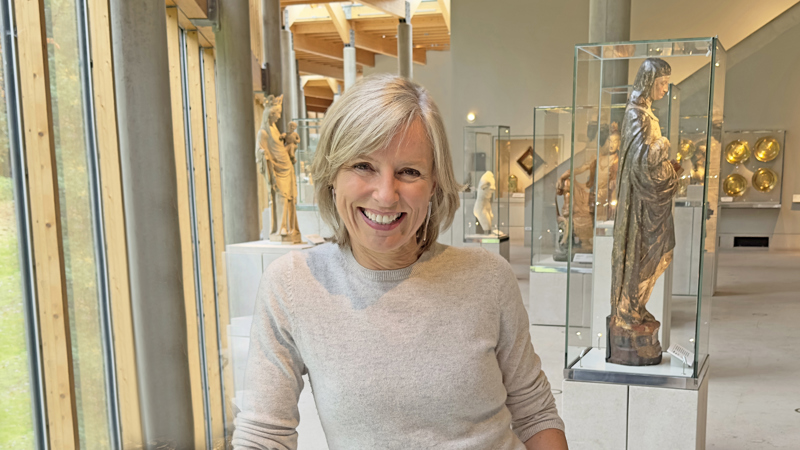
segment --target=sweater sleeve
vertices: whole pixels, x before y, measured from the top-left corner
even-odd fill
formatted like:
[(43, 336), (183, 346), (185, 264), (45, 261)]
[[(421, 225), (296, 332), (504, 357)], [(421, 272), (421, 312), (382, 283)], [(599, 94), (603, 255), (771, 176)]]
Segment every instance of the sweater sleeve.
[(541, 360), (535, 352), (531, 342), (528, 314), (523, 304), (516, 277), (507, 261), (496, 255), (491, 255), (495, 258), (496, 278), (500, 319), (499, 341), (496, 350), (497, 359), (503, 375), (503, 382), (507, 392), (506, 405), (512, 416), (512, 430), (523, 443), (540, 431), (550, 428), (564, 430), (564, 424), (559, 416), (547, 377), (541, 369)]
[(306, 369), (296, 344), (292, 321), (290, 276), (292, 256), (286, 255), (270, 265), (262, 277), (258, 291), (251, 330), (250, 341), (241, 411), (235, 419), (235, 429), (232, 439), (233, 449), (253, 449), (292, 450), (297, 448), (297, 428), (299, 421), (298, 399), (304, 384), (302, 376)]

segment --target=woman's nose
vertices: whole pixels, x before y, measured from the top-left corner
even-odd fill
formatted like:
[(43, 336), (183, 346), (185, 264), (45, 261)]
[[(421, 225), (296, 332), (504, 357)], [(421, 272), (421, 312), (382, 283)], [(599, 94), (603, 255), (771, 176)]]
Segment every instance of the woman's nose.
[(381, 173), (377, 180), (378, 184), (375, 189), (373, 195), (374, 199), (382, 206), (391, 206), (398, 202), (399, 196), (397, 186), (397, 180), (393, 173)]

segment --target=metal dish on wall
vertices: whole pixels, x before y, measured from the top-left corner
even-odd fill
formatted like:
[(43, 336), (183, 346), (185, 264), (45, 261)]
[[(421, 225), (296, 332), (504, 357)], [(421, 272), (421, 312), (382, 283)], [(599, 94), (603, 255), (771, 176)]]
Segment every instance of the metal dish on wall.
[(727, 145), (725, 151), (725, 156), (727, 163), (734, 164), (742, 163), (748, 160), (750, 156), (750, 149), (747, 141), (738, 140), (734, 140)]
[(764, 137), (757, 140), (754, 149), (754, 155), (757, 160), (761, 162), (768, 162), (774, 160), (779, 154), (781, 150), (781, 145), (776, 139), (770, 136)]
[(775, 172), (768, 168), (759, 168), (754, 173), (751, 180), (754, 188), (761, 192), (769, 192), (773, 190), (778, 181), (778, 176)]
[(696, 151), (696, 146), (691, 140), (687, 139), (681, 139), (679, 144), (677, 158), (678, 162), (682, 162), (686, 160), (690, 160), (694, 155)]
[(747, 181), (745, 177), (739, 174), (734, 173), (727, 176), (723, 182), (723, 189), (725, 193), (729, 196), (734, 197), (738, 197), (743, 195), (747, 187)]

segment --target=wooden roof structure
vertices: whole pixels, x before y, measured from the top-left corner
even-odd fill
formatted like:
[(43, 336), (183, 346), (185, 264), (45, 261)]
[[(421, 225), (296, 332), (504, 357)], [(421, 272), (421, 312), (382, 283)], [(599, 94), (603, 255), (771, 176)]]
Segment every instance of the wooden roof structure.
[[(343, 54), (344, 45), (349, 42), (352, 29), (356, 50), (357, 73), (362, 73), (364, 66), (374, 67), (376, 53), (397, 58), (397, 31), (398, 19), (405, 18), (405, 0), (361, 0), (357, 2), (335, 2), (328, 0), (281, 0), (281, 5), (285, 10), (285, 24), (292, 32), (298, 69), (303, 80), (307, 111), (325, 112), (344, 79)], [(427, 61), (427, 51), (444, 51), (450, 49), (450, 0), (414, 0), (409, 2), (413, 39), (413, 63), (424, 65)]]

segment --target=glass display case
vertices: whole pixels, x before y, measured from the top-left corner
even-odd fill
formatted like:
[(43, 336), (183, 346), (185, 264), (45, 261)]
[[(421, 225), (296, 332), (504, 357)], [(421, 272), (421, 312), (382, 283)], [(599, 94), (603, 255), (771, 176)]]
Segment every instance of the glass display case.
[(321, 119), (310, 118), (312, 119), (292, 119), (298, 126), (296, 131), (300, 137), (296, 152), (295, 163), (295, 171), (297, 179), (298, 205), (299, 210), (303, 206), (315, 205), (314, 194), (314, 185), (313, 178), (311, 174), (312, 165), (319, 139), (319, 131)]
[[(575, 50), (571, 153), (569, 160), (569, 207), (566, 230), (575, 230), (566, 241), (566, 301), (567, 331), (565, 354), (565, 379), (696, 389), (707, 368), (709, 320), (715, 273), (723, 101), (726, 53), (716, 38), (578, 45)], [(695, 291), (672, 295), (674, 274), (696, 281)], [(592, 280), (577, 287), (572, 280), (590, 271)], [(688, 229), (679, 210), (692, 207)], [(541, 254), (551, 250), (538, 247)]]
[[(511, 149), (509, 142), (511, 138), (509, 126), (467, 126), (464, 130), (464, 179), (465, 188), (462, 199), (463, 218), (464, 222), (463, 237), (465, 243), (492, 243), (489, 241), (508, 240), (509, 230), (509, 199), (511, 195), (509, 188), (512, 173), (509, 153)], [(534, 163), (523, 160), (528, 165)]]
[(722, 142), (723, 147), (720, 178), (721, 182), (720, 202), (722, 207), (757, 208), (780, 208), (783, 172), (785, 130), (766, 130), (762, 131), (725, 131)]

